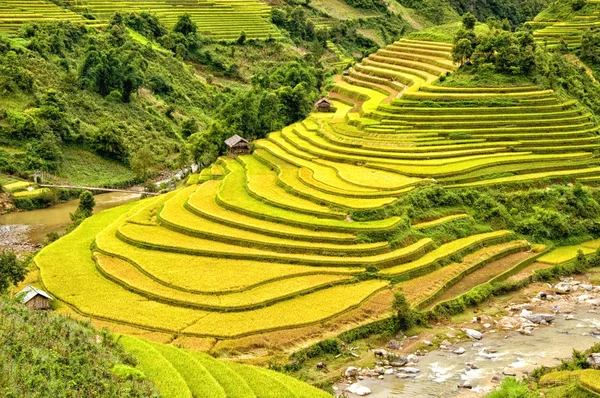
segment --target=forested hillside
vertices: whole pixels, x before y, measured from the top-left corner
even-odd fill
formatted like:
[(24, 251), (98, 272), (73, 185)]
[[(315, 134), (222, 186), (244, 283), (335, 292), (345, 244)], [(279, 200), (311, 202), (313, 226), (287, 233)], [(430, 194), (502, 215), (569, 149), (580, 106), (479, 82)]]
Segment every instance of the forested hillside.
[[(470, 8), (482, 21), (488, 17), (507, 18), (515, 25), (534, 14), (544, 2), (538, 0), (522, 3), (517, 13), (511, 2), (466, 2), (437, 0), (423, 2), (333, 1), (296, 2), (290, 0), (269, 8), (250, 2), (247, 6), (256, 22), (240, 22), (239, 37), (228, 33), (217, 34), (221, 14), (212, 14), (213, 26), (206, 24), (194, 8), (187, 9), (192, 17), (157, 8), (157, 14), (145, 12), (119, 14), (124, 8), (104, 6), (93, 1), (78, 3), (59, 1), (36, 5), (45, 18), (39, 19), (21, 4), (7, 1), (5, 13), (19, 13), (21, 22), (7, 20), (0, 30), (0, 62), (2, 66), (0, 120), (0, 172), (28, 180), (36, 169), (44, 170), (50, 181), (99, 186), (121, 186), (143, 181), (158, 170), (181, 168), (193, 161), (207, 166), (224, 150), (223, 139), (236, 133), (251, 139), (264, 137), (268, 133), (306, 117), (313, 103), (329, 83), (328, 77), (363, 56), (411, 31), (434, 24), (458, 21), (459, 14)], [(259, 19), (266, 27), (258, 29)]]

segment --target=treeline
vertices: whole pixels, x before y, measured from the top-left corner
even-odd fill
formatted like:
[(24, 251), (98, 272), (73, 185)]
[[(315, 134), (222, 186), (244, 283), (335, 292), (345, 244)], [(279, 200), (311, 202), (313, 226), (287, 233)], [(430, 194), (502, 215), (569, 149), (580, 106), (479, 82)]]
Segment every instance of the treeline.
[(511, 25), (514, 27), (518, 26), (527, 21), (532, 19), (549, 4), (553, 1), (551, 0), (447, 0), (450, 5), (461, 15), (470, 12), (480, 21), (484, 21), (491, 17), (500, 20), (506, 19), (510, 21)]
[[(474, 30), (476, 20), (472, 14), (468, 13), (463, 16), (463, 25), (454, 38), (453, 57), (455, 62), (459, 62), (462, 66), (457, 73), (476, 73), (481, 77), (493, 80), (495, 74), (502, 74), (526, 77), (539, 86), (545, 88), (550, 88), (576, 98), (596, 115), (600, 115), (600, 86), (582, 64), (575, 62), (567, 56), (571, 52), (566, 44), (553, 48), (542, 45), (536, 45), (531, 31), (525, 26), (513, 33), (509, 26), (494, 19), (488, 20), (489, 28), (488, 33), (477, 35)], [(600, 41), (600, 34), (590, 30), (583, 35), (581, 48), (578, 53), (582, 59), (594, 68), (599, 65), (600, 55), (597, 45)]]
[[(258, 51), (264, 46), (280, 45), (274, 42), (251, 42), (242, 37), (235, 44), (218, 45), (198, 34), (196, 26), (188, 15), (183, 15), (172, 29), (167, 29), (151, 13), (127, 14), (115, 14), (106, 28), (100, 31), (69, 23), (28, 24), (21, 29), (18, 40), (0, 40), (0, 93), (6, 105), (0, 108), (0, 145), (19, 148), (15, 151), (0, 150), (0, 172), (28, 176), (31, 170), (40, 169), (55, 174), (60, 173), (64, 148), (71, 146), (84, 148), (106, 158), (134, 168), (140, 179), (150, 176), (153, 169), (181, 168), (193, 159), (205, 165), (223, 152), (223, 140), (236, 133), (251, 139), (262, 138), (269, 132), (304, 118), (317, 98), (327, 72), (311, 54), (305, 57), (287, 57), (288, 61), (268, 63), (251, 79), (243, 81), (235, 50), (247, 48)], [(210, 75), (205, 83), (195, 75), (195, 65), (210, 69), (217, 75), (247, 83), (251, 88), (225, 86), (213, 83)]]

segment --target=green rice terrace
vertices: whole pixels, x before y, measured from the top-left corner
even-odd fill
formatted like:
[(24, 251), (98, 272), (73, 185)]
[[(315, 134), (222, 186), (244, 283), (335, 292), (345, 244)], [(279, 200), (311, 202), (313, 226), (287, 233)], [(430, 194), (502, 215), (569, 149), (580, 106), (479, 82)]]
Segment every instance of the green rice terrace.
[(79, 22), (92, 27), (103, 27), (116, 12), (126, 13), (147, 11), (157, 16), (162, 23), (169, 27), (175, 25), (180, 14), (187, 13), (198, 27), (198, 33), (219, 40), (228, 41), (237, 39), (243, 31), (248, 39), (281, 38), (281, 33), (269, 22), (270, 7), (260, 0), (217, 0), (213, 1), (195, 0), (141, 0), (119, 1), (93, 0), (68, 0), (64, 2), (69, 5), (69, 9), (60, 7), (48, 0), (21, 1), (17, 0), (0, 0), (0, 33), (15, 33), (22, 24), (30, 22), (59, 21)]
[[(534, 21), (528, 22), (528, 24), (535, 29), (534, 35), (535, 39), (538, 44), (544, 44), (551, 48), (560, 46), (563, 42), (567, 45), (569, 49), (578, 49), (581, 45), (582, 36), (586, 30), (600, 28), (600, 2), (596, 0), (586, 0), (584, 6), (578, 10), (572, 10), (570, 5), (562, 5), (558, 2), (537, 16)], [(569, 18), (565, 20), (565, 7), (569, 13)]]
[[(439, 184), (447, 189), (545, 183), (550, 179), (588, 182), (600, 177), (600, 166), (592, 153), (600, 148), (598, 129), (585, 109), (575, 101), (563, 101), (552, 91), (530, 86), (482, 88), (456, 88), (435, 85), (439, 75), (454, 71), (450, 44), (403, 39), (377, 51), (336, 79), (330, 98), (336, 108), (330, 113), (312, 113), (309, 118), (254, 142), (254, 153), (223, 158), (190, 179), (187, 186), (170, 193), (106, 211), (84, 221), (78, 229), (42, 250), (35, 259), (44, 287), (74, 311), (114, 330), (203, 350), (236, 349), (289, 349), (389, 316), (394, 293), (401, 290), (415, 308), (428, 308), (460, 277), (481, 270), (492, 280), (536, 255), (528, 243), (507, 230), (484, 230), (449, 241), (437, 242), (428, 236), (454, 223), (471, 223), (471, 217), (460, 212), (424, 219), (407, 219), (387, 215), (384, 210), (423, 184)], [(395, 230), (419, 238), (388, 241)], [(486, 106), (472, 106), (484, 98)]]

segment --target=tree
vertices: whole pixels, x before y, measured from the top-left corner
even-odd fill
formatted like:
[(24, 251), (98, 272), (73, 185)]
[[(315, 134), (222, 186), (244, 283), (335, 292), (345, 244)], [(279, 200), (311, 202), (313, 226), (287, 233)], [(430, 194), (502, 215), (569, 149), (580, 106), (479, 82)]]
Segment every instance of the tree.
[(148, 147), (143, 147), (135, 153), (132, 158), (130, 164), (131, 168), (139, 179), (145, 180), (148, 178), (152, 170), (156, 167), (157, 163), (156, 158), (154, 154)]
[(123, 133), (122, 129), (112, 123), (103, 123), (100, 127), (92, 139), (92, 146), (95, 151), (102, 156), (124, 162), (127, 158), (128, 152), (122, 137)]
[(460, 39), (454, 46), (452, 51), (453, 57), (453, 62), (458, 62), (462, 65), (471, 57), (474, 51), (471, 41), (467, 39)]
[(581, 41), (580, 58), (593, 64), (597, 64), (600, 63), (600, 34), (588, 29), (584, 34)]
[(188, 166), (190, 159), (190, 154), (187, 145), (183, 144), (180, 147), (178, 157), (177, 155), (176, 163), (177, 167), (182, 170), (186, 167)]
[(244, 30), (240, 34), (239, 38), (237, 40), (237, 44), (242, 45), (246, 42), (247, 36)]
[(88, 217), (92, 215), (95, 204), (95, 200), (91, 192), (86, 190), (80, 194), (79, 199), (79, 203), (77, 211), (79, 211), (84, 214)]
[(585, 6), (586, 2), (585, 0), (575, 0), (572, 4), (572, 8), (574, 11), (578, 11), (582, 9)]
[(15, 253), (8, 251), (2, 251), (0, 254), (0, 295), (6, 293), (8, 289), (11, 285), (15, 285), (25, 280), (25, 276), (27, 275), (28, 271), (26, 267), (26, 262), (19, 261)]
[(185, 36), (195, 35), (197, 31), (197, 26), (192, 20), (189, 14), (186, 13), (180, 16), (177, 22), (173, 28), (174, 32), (180, 33)]
[(397, 323), (400, 330), (407, 330), (414, 326), (417, 320), (414, 312), (411, 308), (403, 293), (397, 292), (394, 296), (393, 310), (394, 310)]
[(78, 207), (74, 213), (70, 213), (71, 223), (67, 228), (67, 233), (73, 230), (79, 225), (87, 218), (91, 216), (93, 212), (93, 208), (95, 207), (95, 201), (91, 192), (85, 191), (80, 194)]
[(198, 132), (199, 131), (199, 127), (197, 122), (195, 118), (191, 117), (189, 118), (184, 120), (181, 124), (181, 128), (180, 132), (181, 136), (185, 139)]
[(477, 21), (473, 14), (471, 12), (467, 12), (469, 13), (464, 14), (462, 20), (463, 27), (468, 30), (474, 30)]

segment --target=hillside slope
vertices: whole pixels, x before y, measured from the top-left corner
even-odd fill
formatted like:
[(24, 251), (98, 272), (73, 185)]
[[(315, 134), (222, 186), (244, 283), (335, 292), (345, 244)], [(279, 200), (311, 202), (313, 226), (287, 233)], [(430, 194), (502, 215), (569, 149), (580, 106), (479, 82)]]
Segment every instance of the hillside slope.
[[(233, 158), (224, 157), (190, 181), (190, 185), (173, 193), (94, 216), (73, 233), (44, 249), (35, 259), (46, 287), (77, 312), (112, 323), (117, 330), (123, 324), (165, 334), (179, 334), (183, 345), (203, 340), (210, 349), (252, 349), (258, 340), (263, 348), (283, 349), (390, 316), (394, 292), (409, 288), (410, 281), (447, 266), (438, 276), (446, 289), (461, 276), (487, 266), (493, 260), (527, 250), (529, 245), (508, 230), (480, 222), (509, 212), (496, 209), (494, 199), (470, 188), (549, 184), (555, 182), (587, 181), (600, 175), (600, 166), (592, 153), (600, 146), (590, 114), (575, 101), (563, 101), (552, 91), (532, 86), (458, 87), (436, 84), (439, 75), (455, 69), (450, 59), (450, 44), (403, 39), (371, 55), (337, 79), (330, 97), (337, 109), (328, 113), (312, 113), (311, 117), (254, 142), (254, 153)], [(530, 206), (510, 213), (514, 217), (504, 224), (535, 237), (534, 218), (545, 216)], [(590, 215), (599, 208), (584, 190), (580, 200), (589, 200)], [(428, 301), (428, 295), (410, 295), (413, 305)], [(593, 232), (582, 224), (575, 224), (583, 236)], [(477, 252), (467, 265), (456, 260)], [(92, 292), (101, 292), (105, 300), (92, 299)], [(489, 269), (490, 278), (504, 271)], [(560, 199), (555, 197), (548, 207), (558, 206)], [(553, 228), (551, 237), (558, 236), (561, 230)], [(141, 302), (134, 310), (126, 303)], [(441, 294), (435, 288), (427, 294)]]
[(0, 395), (4, 397), (17, 396), (43, 396), (47, 397), (66, 396), (111, 397), (159, 397), (152, 384), (135, 372), (134, 367), (137, 360), (126, 352), (120, 344), (115, 344), (111, 335), (93, 329), (89, 324), (58, 316), (48, 312), (35, 312), (0, 296)]

